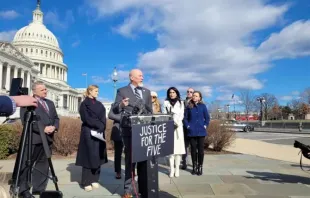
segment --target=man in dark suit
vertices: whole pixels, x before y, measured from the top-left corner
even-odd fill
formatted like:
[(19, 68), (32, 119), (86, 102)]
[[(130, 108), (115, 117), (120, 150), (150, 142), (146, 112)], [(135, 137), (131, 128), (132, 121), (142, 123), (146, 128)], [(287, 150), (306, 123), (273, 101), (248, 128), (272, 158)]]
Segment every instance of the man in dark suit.
[[(47, 90), (44, 84), (40, 82), (33, 83), (32, 90), (35, 98), (38, 102), (38, 106), (35, 110), (35, 114), (39, 116), (39, 121), (43, 126), (47, 141), (50, 146), (53, 141), (53, 136), (57, 131), (59, 127), (59, 120), (54, 103), (50, 100), (46, 99), (47, 94)], [(47, 176), (49, 172), (49, 168), (48, 159), (46, 158), (37, 122), (34, 122), (32, 129), (32, 160), (31, 162), (34, 167), (32, 171), (32, 194), (39, 194), (45, 190), (48, 182)], [(28, 183), (28, 176), (27, 174), (30, 167), (26, 165), (26, 159), (28, 148), (26, 144), (24, 158), (22, 164), (21, 171), (19, 187), (20, 187), (19, 192), (20, 196), (26, 198), (30, 198), (35, 197), (30, 194), (30, 187)], [(21, 108), (20, 115), (22, 123), (24, 124), (24, 118), (27, 108)], [(16, 178), (17, 168), (15, 165), (13, 173), (13, 185)]]
[(33, 106), (37, 107), (37, 100), (34, 98), (30, 96), (25, 95), (19, 96), (11, 96), (11, 97), (3, 95), (4, 96), (0, 96), (0, 116), (5, 116), (7, 117), (15, 113), (16, 109), (16, 107), (22, 107)]
[[(119, 113), (123, 110), (128, 112), (132, 112), (133, 108), (130, 104), (135, 104), (136, 101), (142, 99), (149, 110), (152, 111), (152, 103), (150, 90), (143, 87), (143, 74), (141, 70), (137, 69), (132, 69), (129, 75), (130, 80), (130, 84), (117, 90), (117, 96), (116, 94), (115, 104), (113, 107), (114, 113)], [(126, 128), (122, 128), (122, 132), (121, 134), (123, 138), (123, 142), (125, 147), (125, 178), (124, 187), (125, 193), (122, 198), (127, 198), (132, 197), (133, 181), (132, 183), (134, 166), (131, 161), (131, 129)], [(147, 192), (146, 186), (147, 180), (146, 181), (147, 161), (137, 162), (137, 169), (139, 192), (141, 193), (142, 197), (146, 196)]]
[(110, 137), (114, 144), (114, 169), (116, 174), (115, 178), (117, 179), (121, 179), (121, 162), (123, 147), (124, 147), (122, 138), (121, 134), (120, 125), (121, 116), (119, 113), (117, 114), (114, 113), (113, 108), (114, 104), (112, 104), (108, 116), (108, 118), (114, 121), (113, 124), (111, 135), (111, 137)]
[[(184, 125), (183, 128), (184, 135), (185, 149), (185, 154), (182, 155), (182, 165), (181, 169), (186, 170), (187, 168), (187, 159), (186, 161), (187, 157), (189, 144), (189, 139), (187, 135), (187, 129)], [(192, 88), (188, 88), (187, 91), (187, 96), (185, 100), (184, 99), (184, 103), (185, 111), (187, 107), (189, 102), (192, 98), (194, 91), (194, 89)]]

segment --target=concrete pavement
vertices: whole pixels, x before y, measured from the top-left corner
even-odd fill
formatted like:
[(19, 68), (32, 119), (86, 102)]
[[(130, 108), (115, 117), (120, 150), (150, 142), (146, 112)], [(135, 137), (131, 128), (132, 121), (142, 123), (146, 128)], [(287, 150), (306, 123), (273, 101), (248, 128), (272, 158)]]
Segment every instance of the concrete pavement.
[[(300, 170), (297, 164), (291, 163), (248, 155), (238, 154), (223, 155), (205, 155), (204, 175), (200, 176), (192, 176), (189, 171), (181, 171), (180, 177), (171, 179), (167, 177), (168, 168), (164, 159), (160, 159), (159, 184), (161, 192), (160, 198), (172, 197), (193, 198), (220, 198), (265, 198), (272, 197), (276, 198), (301, 197), (305, 198), (310, 195), (310, 186), (309, 174)], [(123, 192), (123, 180), (114, 180), (113, 161), (111, 161), (107, 164), (103, 165), (100, 180), (101, 187), (91, 192), (86, 192), (80, 188), (79, 183), (81, 175), (81, 168), (74, 166), (74, 159), (58, 159), (53, 161), (59, 181), (59, 186), (65, 198), (93, 198), (98, 197), (115, 198), (120, 196)], [(11, 171), (14, 161), (1, 161), (2, 172)], [(53, 183), (49, 182), (48, 189), (54, 189)]]
[[(235, 143), (226, 150), (244, 154), (232, 154), (206, 155), (204, 163), (204, 175), (200, 176), (192, 176), (189, 170), (180, 172), (180, 177), (171, 179), (167, 175), (169, 171), (167, 158), (160, 158), (159, 180), (159, 184), (161, 192), (160, 198), (170, 197), (197, 198), (209, 197), (218, 198), (266, 198), (270, 197), (279, 198), (285, 197), (298, 198), (303, 198), (310, 197), (310, 174), (299, 169), (299, 162), (298, 149), (285, 145), (278, 145), (256, 140), (237, 138)], [(123, 180), (116, 180), (114, 177), (113, 164), (113, 158), (109, 158), (109, 163), (102, 166), (102, 170), (100, 180), (101, 187), (91, 192), (85, 192), (79, 185), (81, 174), (81, 168), (74, 165), (75, 159), (69, 158), (65, 159), (54, 159), (53, 161), (56, 173), (59, 180), (59, 186), (65, 198), (88, 198), (103, 197), (112, 198), (119, 197), (123, 192)], [(4, 160), (0, 162), (0, 182), (8, 179), (3, 177), (7, 172), (11, 172), (14, 164), (14, 160)], [(304, 163), (309, 165), (304, 168), (309, 169), (310, 160), (305, 159)], [(48, 189), (54, 189), (53, 183), (49, 182)], [(8, 191), (8, 185), (4, 183), (3, 186)], [(123, 171), (125, 166), (122, 166)]]

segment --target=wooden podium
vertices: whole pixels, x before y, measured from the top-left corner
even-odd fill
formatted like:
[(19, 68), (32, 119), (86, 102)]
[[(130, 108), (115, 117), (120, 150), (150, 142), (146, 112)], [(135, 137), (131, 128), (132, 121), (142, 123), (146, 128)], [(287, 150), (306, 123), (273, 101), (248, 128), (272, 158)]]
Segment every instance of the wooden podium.
[(173, 154), (174, 148), (174, 123), (172, 115), (162, 114), (156, 114), (152, 115), (130, 116), (132, 131), (132, 163), (136, 162), (147, 161), (147, 172), (145, 176), (147, 179), (147, 184), (146, 184), (148, 191), (146, 198), (159, 198), (158, 171), (158, 162), (157, 158), (162, 157)]

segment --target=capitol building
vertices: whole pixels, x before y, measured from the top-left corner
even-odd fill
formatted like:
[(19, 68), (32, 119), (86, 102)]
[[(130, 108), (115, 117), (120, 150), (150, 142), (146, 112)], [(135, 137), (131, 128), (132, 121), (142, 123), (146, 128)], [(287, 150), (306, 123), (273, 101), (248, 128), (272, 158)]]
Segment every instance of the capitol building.
[[(33, 12), (33, 19), (31, 23), (17, 31), (12, 42), (0, 42), (0, 94), (7, 94), (10, 89), (12, 78), (23, 78), (23, 87), (27, 87), (29, 90), (29, 94), (31, 94), (31, 86), (34, 81), (42, 81), (46, 86), (48, 90), (48, 94), (47, 98), (54, 101), (57, 111), (59, 115), (75, 117), (79, 116), (78, 111), (79, 104), (82, 101), (85, 88), (77, 89), (70, 87), (67, 82), (68, 66), (63, 61), (64, 55), (54, 34), (45, 27), (43, 20), (43, 13), (40, 7), (40, 1), (38, 1), (36, 9)], [(18, 110), (12, 117), (19, 117), (19, 113)]]

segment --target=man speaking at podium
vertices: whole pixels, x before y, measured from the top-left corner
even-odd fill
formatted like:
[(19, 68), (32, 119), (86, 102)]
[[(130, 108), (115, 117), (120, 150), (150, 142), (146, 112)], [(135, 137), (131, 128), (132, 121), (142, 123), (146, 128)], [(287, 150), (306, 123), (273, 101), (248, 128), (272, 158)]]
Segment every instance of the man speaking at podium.
[[(129, 85), (118, 89), (113, 109), (114, 113), (120, 113), (123, 111), (132, 112), (133, 108), (132, 104), (135, 104), (136, 101), (141, 100), (143, 101), (146, 109), (152, 112), (152, 106), (151, 95), (150, 90), (143, 87), (143, 74), (141, 70), (137, 69), (134, 69), (129, 72), (130, 83)], [(131, 148), (131, 134), (132, 132), (130, 128), (122, 128), (121, 132), (125, 149), (124, 151), (125, 155), (125, 170), (124, 193), (123, 198), (127, 198), (132, 197), (132, 192), (136, 190), (134, 183), (134, 173), (133, 175), (135, 165), (131, 161), (132, 157)], [(137, 162), (138, 185), (140, 193), (142, 197), (146, 196), (147, 192), (147, 185), (146, 187), (147, 179), (147, 161)]]

